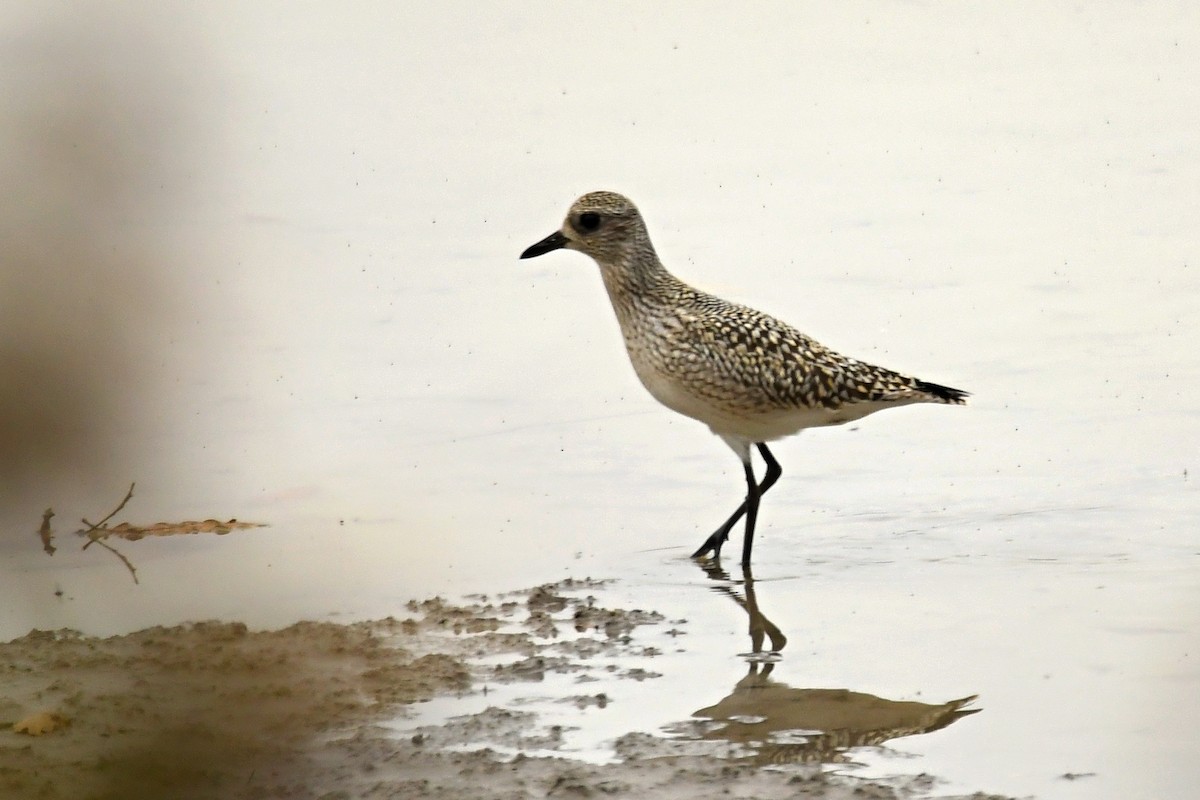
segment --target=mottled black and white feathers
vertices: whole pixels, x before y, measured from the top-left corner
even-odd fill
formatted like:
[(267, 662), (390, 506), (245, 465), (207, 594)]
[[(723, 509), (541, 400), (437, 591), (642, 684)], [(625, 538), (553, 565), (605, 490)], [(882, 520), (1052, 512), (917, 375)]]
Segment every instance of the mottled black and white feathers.
[(967, 393), (930, 383), (839, 354), (770, 315), (693, 288), (669, 273), (659, 260), (638, 210), (626, 197), (610, 192), (591, 192), (575, 201), (560, 231), (526, 251), (526, 257), (562, 247), (585, 252), (597, 261), (636, 373), (653, 396), (668, 407), (705, 423), (720, 436), (749, 443), (771, 441), (809, 427), (842, 424), (887, 407), (916, 403), (963, 404)]
[[(906, 375), (842, 355), (770, 315), (695, 289), (672, 275), (659, 260), (638, 210), (626, 197), (610, 192), (591, 192), (576, 200), (560, 230), (525, 250), (522, 259), (564, 248), (582, 251), (596, 261), (619, 324), (632, 365), (641, 382), (658, 401), (675, 411), (705, 423), (733, 449), (745, 465), (748, 499), (694, 554), (718, 554), (732, 527), (744, 514), (747, 522), (742, 564), (748, 564), (759, 498), (778, 479), (781, 469), (764, 443), (813, 427), (843, 424), (882, 409), (917, 403), (964, 404), (968, 393)], [(769, 468), (761, 484), (756, 482), (751, 463), (752, 446), (758, 450)]]

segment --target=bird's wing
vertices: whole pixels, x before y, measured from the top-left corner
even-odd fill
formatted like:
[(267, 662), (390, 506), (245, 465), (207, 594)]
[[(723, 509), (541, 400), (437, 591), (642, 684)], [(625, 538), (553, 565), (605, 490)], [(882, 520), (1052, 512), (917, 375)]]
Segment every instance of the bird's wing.
[(678, 374), (695, 373), (698, 361), (714, 383), (738, 387), (739, 391), (758, 396), (765, 406), (793, 405), (801, 407), (837, 409), (853, 403), (916, 400), (918, 382), (913, 378), (848, 357), (830, 349), (782, 321), (751, 308), (720, 301), (720, 307), (710, 308), (703, 302), (677, 312), (678, 328), (673, 340), (678, 351), (667, 366)]

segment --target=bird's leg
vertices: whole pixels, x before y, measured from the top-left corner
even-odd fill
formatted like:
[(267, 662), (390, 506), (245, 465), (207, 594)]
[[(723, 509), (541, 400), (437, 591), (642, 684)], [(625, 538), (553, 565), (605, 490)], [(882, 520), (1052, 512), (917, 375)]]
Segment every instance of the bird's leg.
[(758, 487), (760, 495), (765, 493), (778, 480), (782, 473), (781, 467), (764, 443), (757, 443), (756, 447), (762, 456), (766, 465), (767, 469), (766, 473), (762, 482)]
[(757, 515), (761, 494), (760, 488), (756, 483), (751, 464), (747, 462), (745, 466), (746, 477), (748, 485), (745, 516), (746, 520), (742, 559), (741, 564), (745, 567), (750, 564), (750, 556)]
[[(714, 558), (719, 558), (721, 546), (728, 540), (730, 531), (747, 511), (750, 492), (746, 499), (738, 508), (705, 542), (697, 551), (693, 553), (692, 558), (700, 558), (711, 551)], [(755, 487), (758, 498), (775, 484), (783, 472), (781, 467), (764, 443), (757, 443), (756, 447), (764, 459), (767, 469), (762, 482)], [(743, 462), (747, 472), (751, 470), (748, 453), (747, 460)], [(748, 545), (743, 552), (748, 557)], [(753, 526), (750, 526), (750, 536), (753, 532)], [(752, 472), (749, 481), (753, 481)]]
[(762, 456), (767, 466), (767, 471), (761, 484), (756, 486), (751, 466), (747, 463), (747, 470), (748, 492), (746, 504), (746, 527), (743, 546), (742, 567), (748, 570), (750, 565), (752, 545), (759, 503), (761, 497), (778, 479), (782, 473), (782, 469), (764, 443), (760, 442), (755, 445)]

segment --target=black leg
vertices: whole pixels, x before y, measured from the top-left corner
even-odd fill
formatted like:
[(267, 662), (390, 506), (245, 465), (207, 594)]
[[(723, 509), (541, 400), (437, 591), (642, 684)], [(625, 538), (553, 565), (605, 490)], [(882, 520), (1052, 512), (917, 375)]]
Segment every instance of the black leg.
[[(713, 558), (719, 558), (721, 548), (733, 527), (747, 512), (750, 492), (746, 499), (738, 508), (705, 542), (691, 557), (700, 558), (712, 551)], [(762, 456), (767, 468), (763, 481), (755, 487), (757, 496), (761, 497), (778, 480), (782, 473), (781, 467), (764, 443), (757, 443), (756, 447)], [(744, 561), (748, 559), (748, 546), (744, 551)], [(752, 536), (754, 526), (750, 525), (750, 535)], [(749, 464), (745, 464), (747, 471), (751, 469)]]
[(782, 473), (781, 467), (764, 443), (757, 443), (756, 447), (762, 456), (767, 467), (767, 471), (762, 482), (759, 486), (760, 495), (765, 493), (778, 480)]
[(745, 516), (746, 520), (742, 561), (743, 568), (749, 565), (755, 527), (761, 492), (756, 482), (751, 463), (746, 463), (745, 470), (748, 488), (747, 493)]

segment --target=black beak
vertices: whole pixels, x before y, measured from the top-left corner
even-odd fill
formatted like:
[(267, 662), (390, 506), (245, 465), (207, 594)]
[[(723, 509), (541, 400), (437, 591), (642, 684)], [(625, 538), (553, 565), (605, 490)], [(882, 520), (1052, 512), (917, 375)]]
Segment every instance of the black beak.
[(528, 248), (521, 254), (520, 259), (524, 259), (536, 257), (544, 254), (568, 246), (569, 240), (559, 231), (556, 232)]

